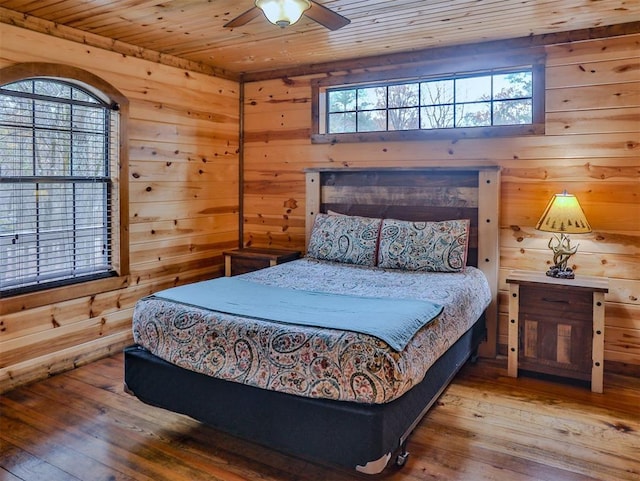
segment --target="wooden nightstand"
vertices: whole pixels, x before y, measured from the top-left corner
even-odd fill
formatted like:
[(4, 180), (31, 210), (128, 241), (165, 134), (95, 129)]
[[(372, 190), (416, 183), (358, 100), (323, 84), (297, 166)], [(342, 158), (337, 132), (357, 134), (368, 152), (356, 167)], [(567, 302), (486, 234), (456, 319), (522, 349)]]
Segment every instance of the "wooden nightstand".
[(267, 248), (257, 248), (249, 247), (222, 252), (225, 258), (225, 276), (237, 275), (280, 264), (300, 258), (301, 252), (292, 250)]
[(518, 369), (591, 382), (591, 390), (600, 394), (603, 390), (604, 340), (604, 295), (608, 290), (608, 279), (604, 278), (577, 275), (575, 279), (558, 279), (546, 276), (544, 272), (512, 271), (505, 280), (509, 285), (508, 376), (518, 377)]

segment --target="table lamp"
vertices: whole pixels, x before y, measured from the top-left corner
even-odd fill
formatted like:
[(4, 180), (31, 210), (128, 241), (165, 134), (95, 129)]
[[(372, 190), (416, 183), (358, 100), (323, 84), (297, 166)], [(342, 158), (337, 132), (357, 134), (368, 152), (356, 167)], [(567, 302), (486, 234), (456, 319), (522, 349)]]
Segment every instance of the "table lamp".
[(575, 195), (568, 194), (566, 190), (561, 194), (555, 194), (549, 202), (536, 226), (537, 230), (559, 234), (552, 237), (547, 245), (553, 251), (553, 266), (546, 272), (547, 276), (571, 279), (575, 277), (573, 269), (567, 266), (568, 259), (577, 252), (578, 245), (571, 247), (569, 238), (567, 234), (579, 234), (591, 232), (591, 228), (581, 207)]

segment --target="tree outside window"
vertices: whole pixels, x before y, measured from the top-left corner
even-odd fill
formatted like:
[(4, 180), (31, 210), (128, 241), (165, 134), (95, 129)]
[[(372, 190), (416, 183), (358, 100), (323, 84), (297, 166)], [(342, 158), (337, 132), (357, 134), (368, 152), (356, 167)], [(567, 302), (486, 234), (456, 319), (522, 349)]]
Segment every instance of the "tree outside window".
[(113, 202), (111, 169), (117, 160), (117, 111), (109, 104), (77, 85), (62, 80), (38, 78), (18, 81), (0, 87), (0, 291), (3, 295), (26, 292), (67, 283), (115, 275), (112, 262), (111, 211)]
[(459, 75), (421, 80), (345, 88), (327, 89), (327, 133), (343, 133), (424, 130), (520, 125), (533, 124), (533, 77), (532, 66), (515, 70)]

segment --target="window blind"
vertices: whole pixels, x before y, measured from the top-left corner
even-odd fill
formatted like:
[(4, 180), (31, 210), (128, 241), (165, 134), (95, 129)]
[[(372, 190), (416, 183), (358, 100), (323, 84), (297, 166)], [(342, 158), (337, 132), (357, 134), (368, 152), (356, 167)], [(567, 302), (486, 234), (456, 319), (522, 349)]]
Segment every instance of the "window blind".
[(116, 139), (118, 112), (90, 93), (74, 85), (51, 79), (32, 79), (3, 86), (0, 90), (0, 263), (0, 292), (4, 295), (24, 292), (107, 275), (112, 271), (111, 217), (113, 212), (111, 171), (119, 150), (112, 145)]

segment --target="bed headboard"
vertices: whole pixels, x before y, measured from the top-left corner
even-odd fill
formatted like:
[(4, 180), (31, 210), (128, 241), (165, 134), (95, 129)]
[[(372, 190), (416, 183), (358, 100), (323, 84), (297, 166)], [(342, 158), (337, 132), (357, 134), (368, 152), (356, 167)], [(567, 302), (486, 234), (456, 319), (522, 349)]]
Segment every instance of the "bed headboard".
[(487, 342), (481, 346), (480, 354), (486, 357), (495, 357), (497, 342), (497, 304), (499, 253), (498, 247), (499, 231), (500, 168), (496, 166), (477, 167), (431, 168), (378, 168), (306, 169), (306, 239), (308, 243), (315, 216), (319, 212), (336, 211), (342, 214), (416, 221), (431, 221), (455, 219), (470, 219), (471, 230), (470, 234), (468, 264), (478, 267), (484, 272), (491, 286), (493, 300), (486, 312), (488, 335)]

